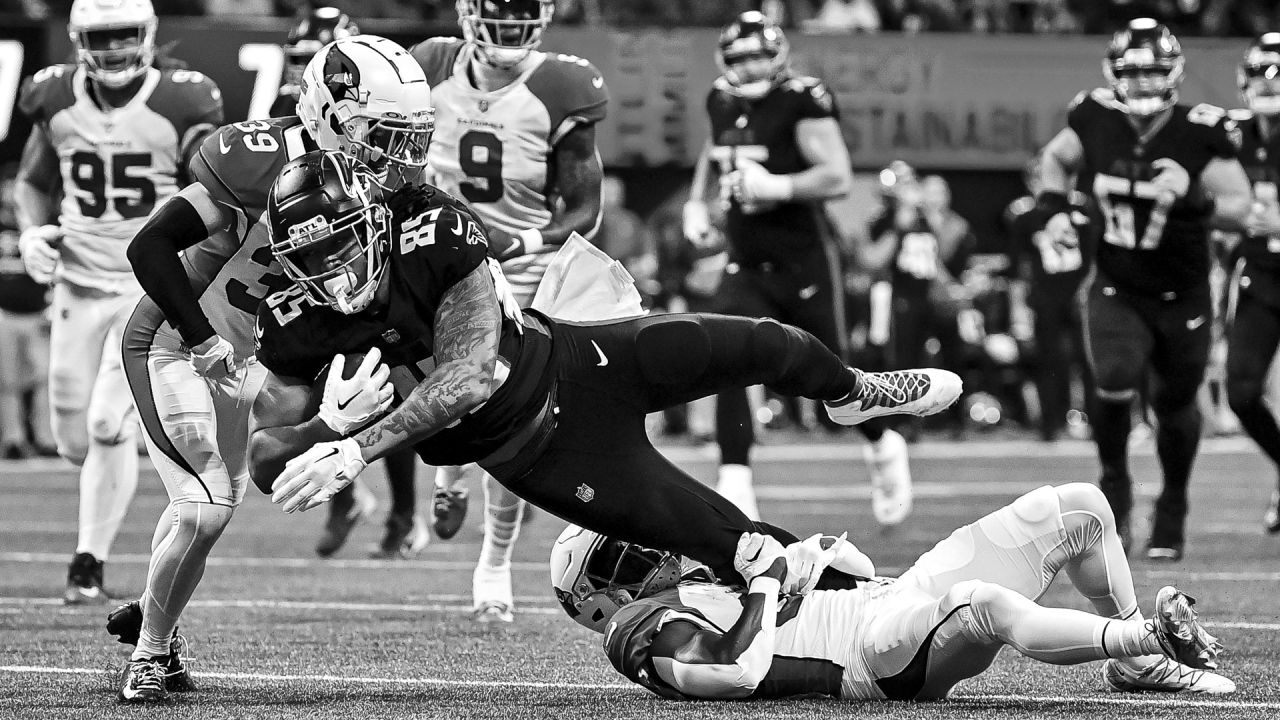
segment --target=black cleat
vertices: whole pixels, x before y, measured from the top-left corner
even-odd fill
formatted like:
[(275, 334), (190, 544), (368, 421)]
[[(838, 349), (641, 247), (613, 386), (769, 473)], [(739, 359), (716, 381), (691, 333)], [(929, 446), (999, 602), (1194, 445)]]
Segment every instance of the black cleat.
[(164, 702), (169, 699), (164, 683), (163, 658), (149, 658), (140, 660), (130, 660), (125, 663), (120, 675), (120, 685), (117, 695), (118, 700), (123, 703), (145, 703)]
[[(175, 627), (171, 640), (169, 655), (159, 658), (153, 658), (161, 663), (161, 673), (165, 688), (169, 692), (191, 692), (197, 690), (186, 663), (188, 644), (184, 636), (180, 635)], [(119, 606), (108, 615), (106, 630), (123, 644), (136, 646), (142, 629), (143, 615), (139, 600), (134, 600)]]
[(67, 582), (63, 598), (66, 605), (87, 605), (108, 603), (111, 599), (103, 587), (104, 564), (89, 553), (77, 553), (69, 565)]
[(371, 550), (369, 556), (374, 559), (393, 559), (397, 558), (412, 559), (427, 546), (430, 536), (421, 517), (415, 515), (389, 514), (386, 522), (384, 535), (380, 543)]
[(454, 490), (436, 487), (433, 496), (433, 508), (432, 529), (439, 538), (447, 540), (455, 536), (460, 529), (466, 517), (468, 505), (468, 492), (465, 488)]

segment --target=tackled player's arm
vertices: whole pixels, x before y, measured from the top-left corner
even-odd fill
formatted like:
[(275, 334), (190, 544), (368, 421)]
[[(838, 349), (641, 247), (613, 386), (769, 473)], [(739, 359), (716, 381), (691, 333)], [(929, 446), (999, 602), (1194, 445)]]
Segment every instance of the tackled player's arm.
[(1245, 170), (1237, 158), (1218, 158), (1211, 159), (1200, 174), (1200, 188), (1213, 204), (1213, 211), (1209, 221), (1214, 227), (1234, 231), (1244, 230), (1252, 205), (1252, 187)]
[(315, 444), (338, 440), (341, 436), (326, 425), (318, 415), (307, 417), (308, 410), (313, 406), (311, 384), (302, 379), (279, 376), (268, 371), (263, 387), (256, 396), (251, 411), (249, 425), (249, 474), (255, 485), (264, 492), (271, 492), (272, 485), (288, 461)]
[(667, 622), (655, 636), (649, 650), (653, 667), (664, 682), (688, 697), (708, 699), (731, 699), (747, 697), (755, 691), (771, 669), (775, 645), (780, 578), (785, 576), (785, 563), (780, 563), (781, 572), (763, 574), (751, 580), (741, 615), (734, 625), (722, 633), (677, 616)]
[(236, 219), (233, 211), (213, 199), (201, 183), (196, 182), (182, 189), (159, 208), (135, 235), (126, 251), (126, 255), (142, 288), (161, 310), (166, 318), (177, 330), (188, 347), (195, 348), (214, 336), (215, 331), (200, 305), (181, 262), (180, 253), (217, 232), (229, 228)]
[(58, 157), (43, 123), (36, 123), (26, 141), (21, 158), (14, 188), (14, 202), (16, 216), (20, 230), (55, 223), (57, 218), (57, 198), (59, 194), (60, 174)]
[(495, 389), (494, 378), (502, 327), (503, 315), (490, 269), (486, 263), (481, 263), (462, 280), (446, 291), (435, 316), (433, 355), (437, 365), (398, 407), (373, 425), (354, 436), (366, 464), (398, 450), (411, 447), (464, 417), (487, 401)]
[(851, 190), (853, 182), (851, 162), (837, 119), (833, 117), (805, 118), (798, 121), (795, 131), (797, 145), (803, 157), (811, 166), (805, 170), (790, 175), (791, 185), (791, 199), (798, 201), (826, 200), (844, 196)]

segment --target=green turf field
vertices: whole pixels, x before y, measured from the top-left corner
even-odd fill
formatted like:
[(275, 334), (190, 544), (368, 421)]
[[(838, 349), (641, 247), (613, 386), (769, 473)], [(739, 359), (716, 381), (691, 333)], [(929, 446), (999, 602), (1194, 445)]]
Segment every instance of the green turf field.
[[(311, 551), (324, 514), (285, 515), (253, 490), (220, 543), (181, 627), (191, 642), (198, 693), (176, 697), (168, 706), (136, 708), (115, 705), (112, 672), (128, 654), (102, 629), (107, 607), (67, 608), (58, 600), (75, 539), (76, 479), (58, 462), (0, 463), (0, 718), (478, 718), (792, 718), (845, 717), (930, 718), (1277, 718), (1280, 710), (1280, 540), (1261, 533), (1261, 516), (1273, 474), (1244, 440), (1209, 441), (1195, 473), (1188, 557), (1176, 567), (1133, 562), (1139, 595), (1147, 604), (1161, 585), (1175, 583), (1199, 599), (1203, 615), (1228, 648), (1221, 667), (1241, 689), (1225, 699), (1106, 693), (1096, 664), (1064, 669), (1035, 664), (1006, 649), (989, 673), (958, 688), (952, 702), (855, 704), (826, 700), (749, 703), (675, 703), (656, 699), (616, 677), (600, 652), (598, 639), (560, 614), (549, 591), (546, 554), (564, 524), (541, 512), (527, 525), (516, 555), (517, 621), (506, 627), (479, 626), (469, 619), (470, 573), (480, 539), (478, 503), (457, 539), (433, 543), (417, 560), (390, 562), (364, 559), (382, 529), (375, 523), (361, 525), (336, 560), (318, 560)], [(951, 530), (1041, 484), (1095, 480), (1092, 446), (1081, 443), (926, 443), (912, 447), (917, 491), (915, 512), (906, 525), (889, 535), (878, 532), (869, 514), (867, 480), (856, 442), (762, 448), (756, 477), (764, 518), (800, 533), (844, 532), (892, 575)], [(167, 499), (154, 473), (148, 472), (107, 568), (107, 588), (123, 598), (136, 597), (143, 584), (151, 532)], [(1142, 512), (1135, 518), (1142, 538), (1146, 510), (1159, 482), (1148, 447), (1134, 461)], [(713, 477), (713, 453), (677, 446), (670, 454), (705, 480)], [(1066, 583), (1058, 583), (1046, 603), (1088, 609)], [(385, 489), (375, 475), (370, 486), (385, 498)], [(429, 480), (425, 470), (419, 478), (425, 501)]]

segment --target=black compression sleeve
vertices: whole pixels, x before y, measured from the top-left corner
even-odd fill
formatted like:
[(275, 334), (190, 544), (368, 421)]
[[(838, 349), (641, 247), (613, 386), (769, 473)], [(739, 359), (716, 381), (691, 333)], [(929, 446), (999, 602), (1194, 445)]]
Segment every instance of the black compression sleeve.
[(187, 347), (193, 347), (214, 336), (215, 332), (200, 306), (179, 255), (181, 251), (205, 239), (209, 235), (197, 210), (182, 197), (173, 197), (152, 215), (131, 241), (126, 253), (135, 275), (145, 292), (159, 307), (167, 319), (177, 329)]

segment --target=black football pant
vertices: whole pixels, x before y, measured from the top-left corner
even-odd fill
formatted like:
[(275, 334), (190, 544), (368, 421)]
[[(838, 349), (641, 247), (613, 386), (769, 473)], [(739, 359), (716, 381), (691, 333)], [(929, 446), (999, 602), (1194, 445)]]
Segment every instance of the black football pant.
[(1100, 276), (1091, 283), (1086, 300), (1086, 335), (1097, 395), (1093, 434), (1102, 467), (1100, 486), (1119, 522), (1126, 523), (1132, 507), (1132, 493), (1127, 454), (1131, 403), (1149, 368), (1153, 379), (1151, 401), (1157, 425), (1156, 447), (1164, 478), (1163, 490), (1156, 502), (1150, 544), (1156, 547), (1181, 547), (1184, 539), (1184, 523), (1187, 512), (1187, 485), (1200, 440), (1201, 418), (1195, 398), (1204, 378), (1210, 352), (1213, 311), (1208, 285), (1169, 297), (1125, 293)]
[[(830, 350), (842, 358), (848, 358), (843, 289), (836, 270), (840, 264), (833, 255), (820, 248), (799, 255), (789, 263), (770, 263), (754, 266), (732, 263), (726, 270), (714, 303), (716, 313), (757, 318), (771, 318), (800, 328), (814, 335)], [(751, 411), (745, 387), (736, 388), (717, 394), (716, 434), (721, 453), (721, 463), (748, 465), (755, 440)], [(857, 426), (868, 440), (876, 441), (883, 435), (884, 423), (877, 421)], [(836, 427), (821, 409), (817, 414), (819, 421), (831, 430)]]
[(545, 449), (527, 470), (495, 476), (517, 495), (563, 519), (608, 536), (686, 555), (706, 564), (722, 579), (737, 578), (732, 561), (740, 535), (745, 532), (769, 533), (786, 545), (797, 538), (772, 526), (751, 521), (730, 502), (668, 461), (651, 443), (645, 431), (645, 414), (730, 389), (762, 383), (786, 394), (821, 400), (838, 400), (856, 389), (857, 375), (811, 333), (773, 321), (714, 315), (670, 314), (602, 324), (558, 324), (553, 328), (554, 360), (558, 367), (556, 427)]
[[(1275, 464), (1280, 468), (1280, 431), (1273, 413), (1263, 400), (1268, 373), (1280, 342), (1280, 309), (1246, 287), (1238, 291), (1233, 317), (1229, 318), (1228, 335), (1228, 352), (1226, 373), (1228, 402), (1245, 430)], [(1280, 287), (1280, 275), (1250, 272), (1251, 286), (1261, 282), (1275, 283), (1272, 287)]]

